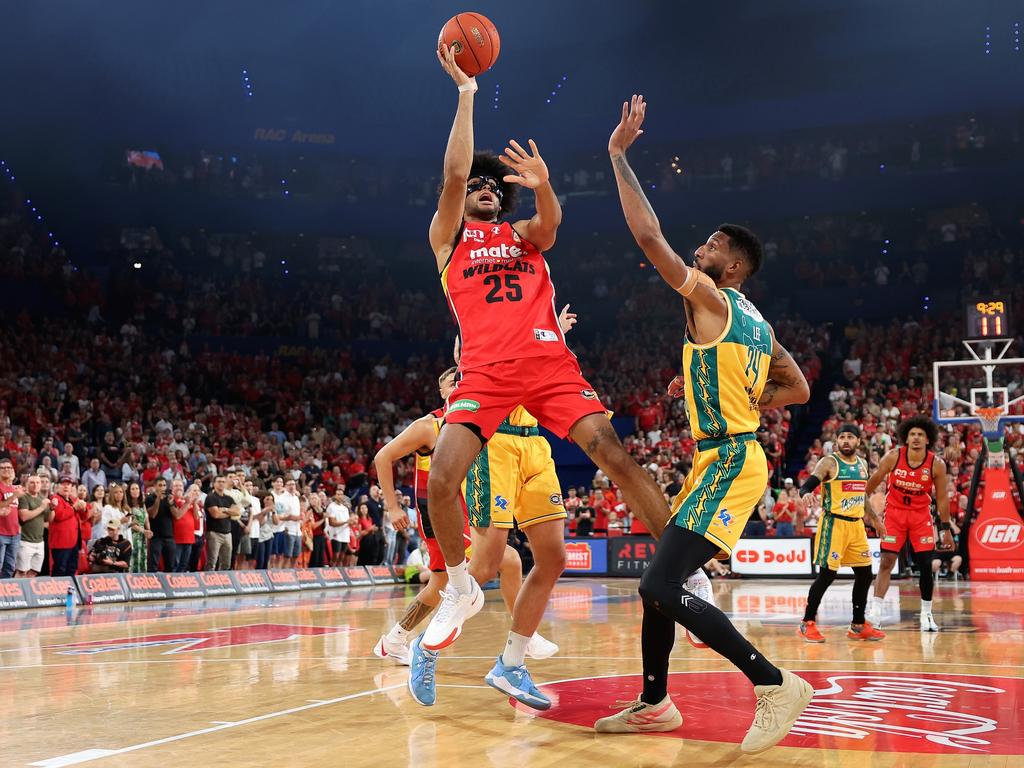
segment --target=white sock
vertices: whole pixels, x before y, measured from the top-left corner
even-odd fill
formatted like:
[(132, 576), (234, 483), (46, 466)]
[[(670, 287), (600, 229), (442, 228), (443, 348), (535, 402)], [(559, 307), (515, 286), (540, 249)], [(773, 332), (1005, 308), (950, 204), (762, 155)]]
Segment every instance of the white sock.
[(407, 644), (410, 632), (402, 628), (400, 624), (395, 624), (388, 634), (388, 638), (394, 641)]
[(926, 601), (922, 600), (921, 603), (921, 610), (920, 608), (922, 614), (931, 614), (932, 610), (932, 601)]
[(871, 605), (873, 610), (880, 613), (883, 603), (883, 599), (875, 595), (871, 595)]
[(465, 559), (457, 566), (446, 566), (449, 579), (449, 583), (459, 595), (464, 595), (472, 592), (471, 579), (468, 570), (468, 564)]
[(525, 661), (526, 648), (531, 638), (510, 631), (505, 649), (502, 653), (502, 662), (507, 666), (522, 666)]

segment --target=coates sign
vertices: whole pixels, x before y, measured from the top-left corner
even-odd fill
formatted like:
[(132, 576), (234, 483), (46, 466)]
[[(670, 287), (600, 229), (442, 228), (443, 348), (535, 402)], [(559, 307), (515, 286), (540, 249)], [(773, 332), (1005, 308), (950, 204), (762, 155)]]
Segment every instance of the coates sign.
[[(815, 688), (814, 698), (779, 746), (833, 751), (838, 750), (959, 755), (1024, 755), (1024, 679), (935, 673), (815, 672), (797, 672)], [(749, 682), (738, 672), (671, 673), (668, 689), (686, 725), (674, 731), (652, 736), (739, 744), (749, 727), (755, 701)], [(635, 698), (638, 676), (619, 676), (564, 681), (540, 686), (558, 704), (541, 713), (518, 707), (544, 718), (591, 729), (595, 720), (608, 714), (607, 701)], [(716, 707), (714, 717), (707, 717), (707, 701), (734, 702), (731, 706)]]
[(739, 540), (732, 553), (732, 570), (740, 575), (800, 576), (812, 574), (811, 541), (806, 538), (744, 538)]

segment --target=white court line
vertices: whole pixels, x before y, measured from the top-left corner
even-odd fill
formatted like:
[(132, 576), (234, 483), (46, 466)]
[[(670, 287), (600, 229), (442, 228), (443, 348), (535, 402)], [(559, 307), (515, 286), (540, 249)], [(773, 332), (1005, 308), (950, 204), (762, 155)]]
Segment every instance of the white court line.
[(288, 715), (383, 692), (394, 689), (407, 687), (405, 683), (383, 687), (270, 713), (265, 714), (230, 723), (225, 723), (202, 729), (116, 749), (92, 749), (38, 761), (30, 764), (33, 768), (60, 768), (148, 748), (270, 719)]

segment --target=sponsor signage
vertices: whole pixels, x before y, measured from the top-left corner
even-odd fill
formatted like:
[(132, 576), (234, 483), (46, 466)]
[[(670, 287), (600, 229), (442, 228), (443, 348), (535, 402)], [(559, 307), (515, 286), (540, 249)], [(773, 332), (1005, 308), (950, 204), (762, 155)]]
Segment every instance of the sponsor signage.
[(28, 579), (4, 579), (0, 581), (0, 609), (13, 609), (30, 607), (28, 585), (24, 583)]
[[(275, 592), (288, 591), (296, 591), (301, 589), (296, 571), (292, 569), (273, 569), (265, 572), (273, 591)], [(265, 573), (263, 572), (253, 572), (256, 573)]]
[(184, 598), (203, 597), (207, 594), (198, 573), (164, 573), (160, 575), (171, 597), (176, 598)]
[(124, 575), (125, 582), (128, 590), (130, 599), (136, 601), (143, 600), (166, 599), (172, 596), (165, 581), (161, 576), (166, 576), (166, 574), (146, 573), (129, 573)]
[(298, 584), (301, 589), (318, 589), (324, 586), (319, 570), (314, 568), (302, 568), (295, 571)]
[(378, 566), (367, 566), (366, 569), (375, 585), (389, 584), (393, 584), (397, 582), (395, 575), (390, 566), (384, 565)]
[(565, 573), (574, 575), (585, 574), (604, 574), (608, 572), (608, 539), (590, 539), (569, 539), (565, 540), (566, 560)]
[(87, 603), (125, 602), (129, 600), (129, 593), (124, 578), (124, 574), (83, 574), (75, 577), (81, 592)]
[(197, 572), (197, 575), (207, 596), (232, 595), (237, 594), (237, 589), (235, 584), (231, 578), (228, 571)]
[(972, 580), (983, 581), (1024, 581), (1024, 522), (1018, 512), (1011, 492), (1009, 470), (1005, 468), (984, 468), (984, 483), (985, 489), (978, 517), (969, 529), (968, 538), (970, 573)]
[(619, 576), (639, 576), (645, 571), (648, 564), (653, 557), (656, 547), (656, 543), (653, 537), (639, 536), (629, 536), (627, 537), (616, 537), (606, 540), (608, 548), (607, 565), (608, 573)]
[(342, 569), (334, 567), (325, 567), (317, 569), (319, 576), (323, 586), (333, 588), (348, 586), (348, 582)]
[(806, 538), (742, 538), (737, 542), (732, 555), (732, 572), (747, 575), (792, 576), (812, 575), (811, 539)]
[(71, 577), (38, 577), (19, 580), (26, 584), (26, 591), (30, 605), (34, 607), (65, 606), (67, 593), (70, 587), (73, 591), (72, 597), (76, 604), (81, 604), (80, 593), (75, 580)]
[(365, 566), (353, 566), (342, 569), (345, 578), (350, 586), (363, 586), (372, 585), (373, 581)]
[(253, 570), (248, 571), (228, 571), (239, 594), (266, 593), (272, 591), (271, 583), (267, 575), (267, 571)]

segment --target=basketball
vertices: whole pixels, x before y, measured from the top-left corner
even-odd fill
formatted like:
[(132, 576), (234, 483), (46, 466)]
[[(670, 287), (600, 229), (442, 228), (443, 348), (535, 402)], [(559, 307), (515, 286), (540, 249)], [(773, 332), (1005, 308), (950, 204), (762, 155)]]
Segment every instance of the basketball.
[(491, 68), (497, 60), (500, 50), (500, 39), (495, 26), (489, 19), (481, 14), (466, 12), (457, 15), (448, 20), (442, 29), (438, 39), (438, 48), (443, 43), (453, 49), (456, 63), (463, 72), (472, 77), (484, 72)]

